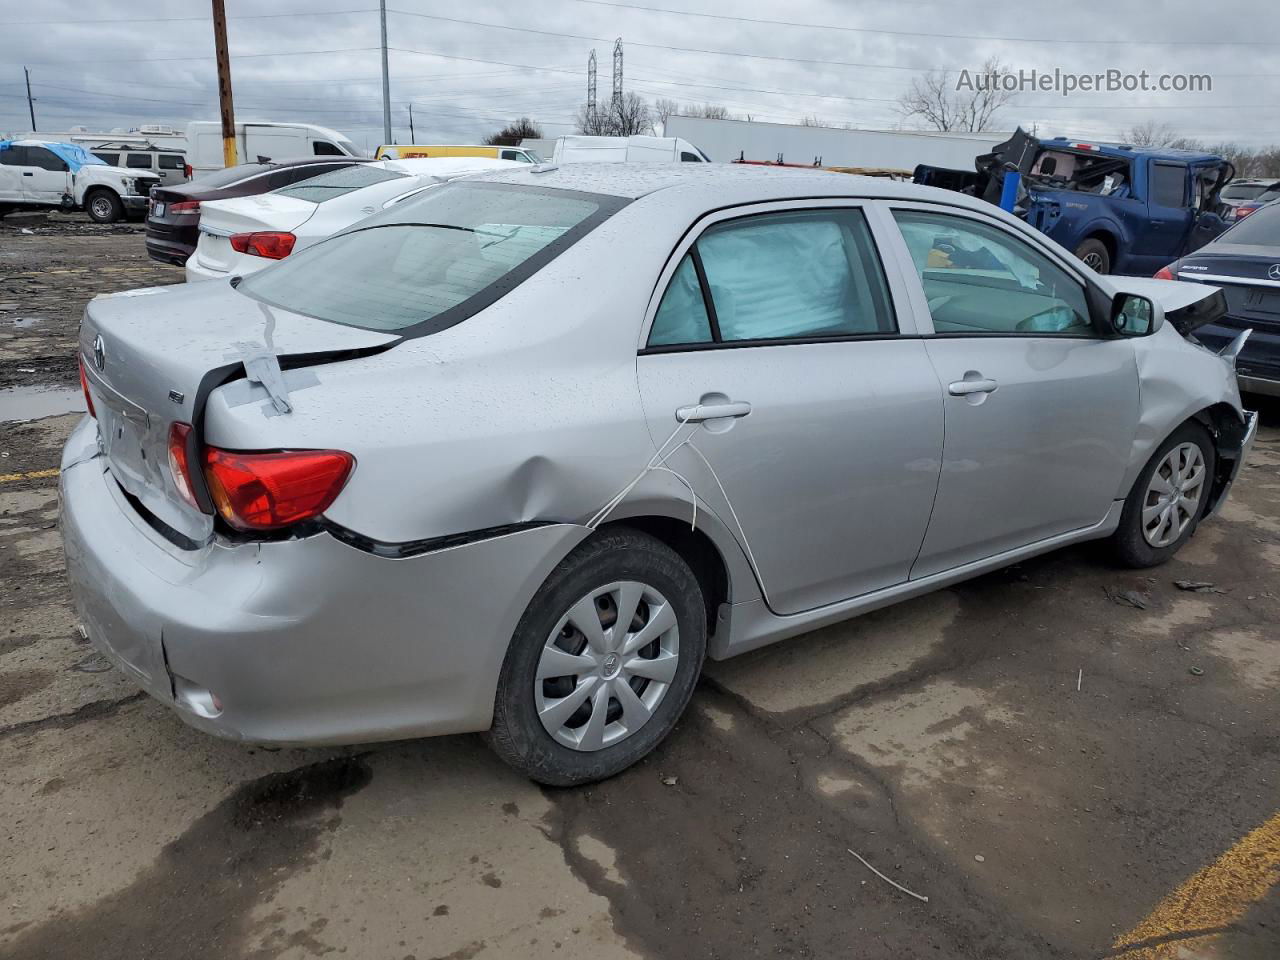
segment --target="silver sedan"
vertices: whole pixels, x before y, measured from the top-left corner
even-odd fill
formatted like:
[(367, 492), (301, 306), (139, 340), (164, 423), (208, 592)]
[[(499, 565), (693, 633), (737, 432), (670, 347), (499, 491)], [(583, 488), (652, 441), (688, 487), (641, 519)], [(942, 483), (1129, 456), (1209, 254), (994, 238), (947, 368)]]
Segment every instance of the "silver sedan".
[(1221, 294), (1200, 284), (1101, 277), (1018, 219), (958, 194), (840, 174), (740, 167), (659, 165), (529, 167), (438, 187), (250, 277), (101, 297), (87, 305), (79, 350), (90, 413), (67, 442), (61, 480), (63, 529), (76, 605), (92, 643), (190, 724), (214, 734), (261, 743), (336, 743), (483, 731), (502, 758), (544, 784), (576, 784), (612, 775), (647, 754), (679, 721), (706, 658), (725, 658), (1078, 541), (1109, 537), (1122, 563), (1145, 567), (1167, 560), (1224, 500), (1253, 438), (1254, 416), (1241, 408), (1230, 347), (1219, 356), (1196, 344), (1191, 331), (1222, 311)]

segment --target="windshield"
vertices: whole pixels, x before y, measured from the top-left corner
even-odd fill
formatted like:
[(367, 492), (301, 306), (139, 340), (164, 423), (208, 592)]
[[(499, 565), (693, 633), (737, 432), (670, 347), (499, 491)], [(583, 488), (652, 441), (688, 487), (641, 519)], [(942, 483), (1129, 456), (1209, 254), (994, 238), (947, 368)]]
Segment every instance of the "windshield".
[(364, 329), (396, 331), (430, 322), (431, 331), (451, 326), (504, 295), (619, 207), (622, 202), (612, 197), (501, 184), (449, 183), (427, 191), (360, 228), (336, 236), (243, 280), (237, 289), (257, 299), (299, 313)]
[(262, 163), (248, 163), (212, 171), (204, 172), (193, 178), (193, 182), (207, 188), (217, 188), (230, 185), (273, 169), (273, 165)]
[(321, 203), (378, 183), (398, 179), (407, 178), (405, 174), (370, 165), (355, 165), (330, 171), (271, 192), (281, 195), (316, 203)]
[(1241, 221), (1219, 239), (1225, 243), (1280, 247), (1280, 203), (1274, 203), (1260, 208)]

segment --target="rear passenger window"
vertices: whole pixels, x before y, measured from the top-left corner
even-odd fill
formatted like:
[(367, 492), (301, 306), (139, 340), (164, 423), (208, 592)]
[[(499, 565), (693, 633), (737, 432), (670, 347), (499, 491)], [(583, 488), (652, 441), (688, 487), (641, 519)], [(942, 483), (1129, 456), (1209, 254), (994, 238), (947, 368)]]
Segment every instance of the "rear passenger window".
[(702, 158), (696, 154), (688, 151), (681, 151), (680, 158), (681, 162), (702, 162)]
[(150, 154), (131, 153), (127, 155), (126, 164), (127, 168), (150, 169), (152, 165)]
[(798, 338), (820, 338), (892, 333), (898, 329), (890, 308), (885, 279), (863, 214), (857, 210), (826, 210), (762, 215), (719, 224), (708, 229), (697, 242), (720, 339), (727, 342)]
[(175, 154), (161, 154), (158, 159), (159, 163), (159, 168), (163, 170), (183, 170), (185, 166), (185, 159), (183, 155)]
[(112, 166), (117, 166), (119, 162), (119, 153), (114, 153), (94, 152), (94, 156), (101, 160), (105, 163)]
[(704, 232), (673, 276), (655, 316), (649, 339), (650, 347), (717, 342), (734, 343), (797, 339), (820, 339), (895, 334), (897, 329), (881, 264), (861, 210), (841, 209), (760, 215), (719, 223)]

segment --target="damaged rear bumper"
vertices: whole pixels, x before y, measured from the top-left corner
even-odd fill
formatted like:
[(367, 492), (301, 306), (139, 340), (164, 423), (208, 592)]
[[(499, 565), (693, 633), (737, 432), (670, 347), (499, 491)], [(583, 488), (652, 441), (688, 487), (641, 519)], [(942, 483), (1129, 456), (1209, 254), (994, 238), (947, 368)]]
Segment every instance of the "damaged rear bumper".
[(234, 544), (218, 541), (196, 551), (182, 551), (156, 533), (126, 501), (95, 451), (95, 422), (86, 417), (68, 442), (61, 479), (61, 523), (74, 602), (92, 644), (155, 697), (175, 709), (186, 723), (219, 736), (256, 742), (302, 744), (360, 742), (484, 730), (490, 725), (497, 679), (510, 638), (531, 597), (551, 570), (587, 532), (574, 524), (552, 524), (404, 559), (375, 556), (323, 533), (287, 541)]

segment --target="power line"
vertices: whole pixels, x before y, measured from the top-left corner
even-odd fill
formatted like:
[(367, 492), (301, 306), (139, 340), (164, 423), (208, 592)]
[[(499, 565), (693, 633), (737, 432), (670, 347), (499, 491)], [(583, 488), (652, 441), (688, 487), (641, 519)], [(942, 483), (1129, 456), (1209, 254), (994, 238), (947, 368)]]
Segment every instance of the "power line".
[[(92, 60), (77, 58), (65, 60), (37, 61), (29, 61), (33, 65), (60, 65), (86, 63), (124, 63), (207, 61), (214, 60), (215, 56), (193, 56), (191, 57), (133, 57)], [(266, 53), (235, 54), (233, 59), (273, 58), (277, 57), (315, 55), (354, 52), (365, 52), (381, 49), (377, 46), (371, 47), (341, 48), (315, 50), (289, 51), (281, 51)]]
[(1196, 46), (1213, 45), (1273, 46), (1274, 40), (1168, 40), (1114, 39), (1046, 38), (938, 33), (843, 26), (834, 24), (820, 24), (699, 12), (647, 6), (610, 0), (574, 0), (580, 3), (654, 13), (774, 26), (782, 26), (856, 33), (941, 39), (983, 40), (1043, 44), (1072, 44), (1123, 45)]
[[(101, 24), (200, 22), (208, 23), (213, 19), (209, 16), (190, 16), (186, 17), (152, 17), (38, 20), (18, 21), (0, 21), (0, 26), (11, 26)], [(345, 15), (361, 13), (377, 13), (379, 8), (358, 8), (360, 9), (342, 10), (299, 11), (287, 13), (251, 14), (231, 16), (227, 20), (252, 20), (335, 15)]]

